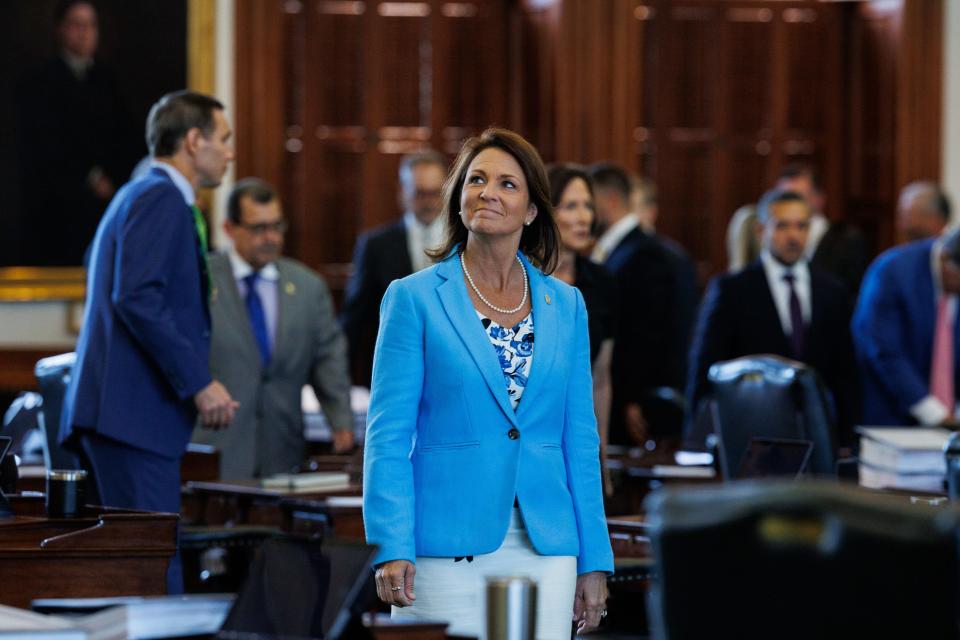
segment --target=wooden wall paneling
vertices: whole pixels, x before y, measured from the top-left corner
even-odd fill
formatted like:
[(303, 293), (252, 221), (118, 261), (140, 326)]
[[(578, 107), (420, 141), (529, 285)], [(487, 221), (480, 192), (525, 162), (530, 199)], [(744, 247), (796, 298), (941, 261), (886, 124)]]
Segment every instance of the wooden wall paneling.
[(469, 2), (451, 2), (436, 0), (431, 43), (434, 54), (431, 74), (434, 79), (432, 107), (433, 111), (434, 143), (438, 149), (452, 155), (456, 154), (465, 138), (479, 133), (490, 126), (511, 126), (509, 114), (510, 93), (515, 87), (516, 66), (508, 64), (509, 22), (505, 4), (499, 0), (473, 0)]
[[(629, 106), (625, 131), (632, 148), (632, 158), (624, 164), (632, 167), (636, 172), (653, 180), (657, 181), (656, 145), (652, 134), (656, 125), (655, 115), (657, 95), (655, 89), (656, 75), (654, 71), (658, 66), (657, 48), (658, 42), (657, 31), (654, 27), (657, 9), (642, 0), (629, 3), (626, 16), (620, 15), (625, 24), (625, 59), (624, 79), (628, 90), (626, 101)], [(667, 218), (662, 218), (660, 225), (665, 229), (670, 226)]]
[(893, 226), (894, 204), (898, 189), (895, 174), (897, 63), (897, 40), (900, 3), (865, 3), (850, 8), (847, 18), (849, 72), (845, 143), (846, 147), (846, 197), (845, 206), (847, 218), (861, 228), (875, 250), (893, 243)]
[[(402, 2), (383, 1), (372, 3), (363, 42), (366, 57), (367, 81), (363, 84), (368, 143), (363, 163), (363, 181), (359, 195), (361, 203), (364, 230), (396, 219), (400, 213), (397, 204), (397, 167), (403, 154), (429, 146), (434, 135), (430, 120), (434, 87), (431, 64), (434, 53), (431, 48), (431, 15), (433, 8), (429, 1)], [(351, 245), (357, 233), (340, 240), (341, 245)]]
[(900, 18), (897, 46), (896, 157), (896, 184), (900, 187), (915, 179), (940, 180), (940, 157), (943, 64), (942, 59), (943, 17), (944, 12), (942, 0), (905, 0)]
[(586, 12), (581, 0), (563, 0), (558, 31), (556, 54), (556, 124), (555, 135), (556, 160), (563, 162), (575, 161), (584, 162), (580, 136), (584, 104), (589, 88), (586, 80), (580, 72), (582, 51), (578, 48), (578, 44), (583, 42), (582, 33), (582, 13)]
[(717, 189), (724, 181), (717, 176), (719, 158), (716, 150), (719, 123), (716, 119), (718, 77), (722, 77), (718, 53), (717, 22), (720, 16), (718, 7), (693, 4), (662, 3), (655, 20), (661, 36), (657, 74), (656, 93), (659, 107), (656, 111), (657, 129), (655, 136), (657, 151), (659, 202), (663, 215), (662, 231), (678, 240), (699, 260), (715, 262), (717, 249), (713, 245), (714, 221), (718, 215), (719, 199)]
[(844, 153), (841, 144), (845, 96), (843, 77), (846, 67), (843, 46), (843, 6), (825, 3), (818, 6), (785, 8), (780, 12), (784, 33), (784, 53), (787, 99), (782, 129), (783, 137), (779, 146), (779, 164), (801, 160), (813, 163), (822, 172), (827, 200), (824, 213), (835, 220), (843, 218)]
[[(285, 145), (284, 122), (286, 74), (282, 52), (285, 39), (285, 18), (283, 2), (249, 2), (238, 0), (234, 3), (236, 39), (235, 53), (235, 95), (230, 109), (235, 131), (236, 177), (257, 176), (282, 189), (284, 184)], [(295, 204), (287, 195), (286, 206)]]
[(712, 180), (715, 197), (709, 217), (701, 222), (710, 239), (708, 251), (704, 256), (711, 273), (725, 268), (728, 260), (725, 241), (727, 224), (735, 211), (741, 206), (756, 201), (768, 185), (769, 179), (773, 133), (777, 124), (777, 109), (782, 103), (783, 84), (776, 72), (775, 64), (780, 40), (774, 10), (767, 7), (731, 6), (723, 9), (718, 19), (719, 43), (718, 57), (722, 66), (718, 75), (725, 80), (717, 83), (716, 118), (718, 125), (717, 164)]
[(510, 40), (507, 72), (512, 80), (509, 99), (510, 125), (534, 143), (546, 161), (551, 161), (557, 157), (555, 132), (557, 117), (556, 103), (560, 94), (557, 80), (558, 74), (556, 62), (560, 23), (559, 0), (525, 0), (510, 7)]
[(289, 79), (292, 102), (300, 107), (290, 115), (298, 120), (292, 126), (302, 133), (302, 149), (295, 145), (287, 150), (292, 164), (291, 179), (300, 207), (296, 226), (296, 257), (330, 277), (329, 265), (349, 262), (357, 227), (363, 220), (364, 211), (361, 195), (364, 191), (363, 157), (368, 148), (367, 105), (364, 88), (370, 76), (366, 33), (371, 9), (371, 3), (309, 0), (303, 13), (290, 22), (290, 38), (299, 43), (290, 65)]

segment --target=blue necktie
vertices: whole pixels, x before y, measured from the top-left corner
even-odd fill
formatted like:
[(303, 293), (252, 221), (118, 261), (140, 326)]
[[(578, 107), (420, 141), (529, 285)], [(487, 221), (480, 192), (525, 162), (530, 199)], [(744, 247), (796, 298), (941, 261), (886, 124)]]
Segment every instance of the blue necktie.
[(789, 307), (791, 322), (791, 346), (794, 353), (794, 357), (799, 360), (803, 358), (804, 340), (804, 325), (801, 305), (794, 286), (795, 279), (795, 275), (789, 272), (782, 277), (788, 286), (789, 292)]
[(254, 337), (259, 349), (263, 366), (266, 367), (269, 363), (271, 358), (269, 337), (263, 305), (255, 285), (260, 275), (255, 272), (243, 278), (247, 288), (245, 303)]

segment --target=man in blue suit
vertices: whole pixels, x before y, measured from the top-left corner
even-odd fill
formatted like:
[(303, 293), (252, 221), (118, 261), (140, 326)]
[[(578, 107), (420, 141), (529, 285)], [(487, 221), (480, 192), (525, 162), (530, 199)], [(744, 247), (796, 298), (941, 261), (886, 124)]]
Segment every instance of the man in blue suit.
[[(228, 142), (231, 133), (220, 103), (209, 96), (183, 91), (165, 95), (150, 109), (146, 135), (153, 159), (150, 171), (121, 188), (102, 217), (93, 244), (87, 283), (87, 306), (77, 348), (77, 362), (67, 390), (59, 440), (80, 453), (85, 466), (91, 469), (104, 505), (179, 513), (180, 501), (180, 464), (198, 412), (204, 424), (214, 428), (228, 425), (237, 406), (224, 386), (210, 377), (210, 320), (208, 308), (209, 283), (206, 268), (206, 226), (194, 202), (197, 189), (218, 186), (234, 154)], [(168, 588), (173, 592), (183, 589), (176, 557), (168, 573)]]
[(955, 229), (938, 239), (922, 240), (893, 248), (878, 257), (867, 271), (852, 322), (852, 330), (862, 381), (864, 401), (862, 423), (872, 425), (941, 424), (955, 422), (955, 406), (954, 385), (960, 340), (957, 333), (957, 295), (960, 291), (960, 230)]

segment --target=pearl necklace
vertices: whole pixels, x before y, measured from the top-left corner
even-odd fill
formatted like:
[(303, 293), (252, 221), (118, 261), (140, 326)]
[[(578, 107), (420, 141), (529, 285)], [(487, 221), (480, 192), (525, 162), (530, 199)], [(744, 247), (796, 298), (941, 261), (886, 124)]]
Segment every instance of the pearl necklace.
[(485, 296), (480, 292), (467, 268), (463, 251), (460, 254), (460, 260), (464, 273), (471, 288), (481, 301), (488, 307), (499, 313), (506, 315), (511, 315), (521, 310), (526, 303), (529, 289), (528, 276), (522, 261), (518, 255), (516, 258), (522, 269), (524, 286), (523, 291), (523, 295), (520, 302), (516, 307), (509, 309), (498, 307), (489, 302)]

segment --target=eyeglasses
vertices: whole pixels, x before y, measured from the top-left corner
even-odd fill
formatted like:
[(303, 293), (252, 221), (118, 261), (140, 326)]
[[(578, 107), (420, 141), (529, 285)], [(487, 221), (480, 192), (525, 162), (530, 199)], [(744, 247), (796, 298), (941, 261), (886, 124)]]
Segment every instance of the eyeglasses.
[(269, 231), (281, 234), (285, 233), (288, 227), (286, 220), (281, 220), (271, 223), (264, 223), (252, 224), (238, 223), (237, 225), (255, 235), (263, 235)]

